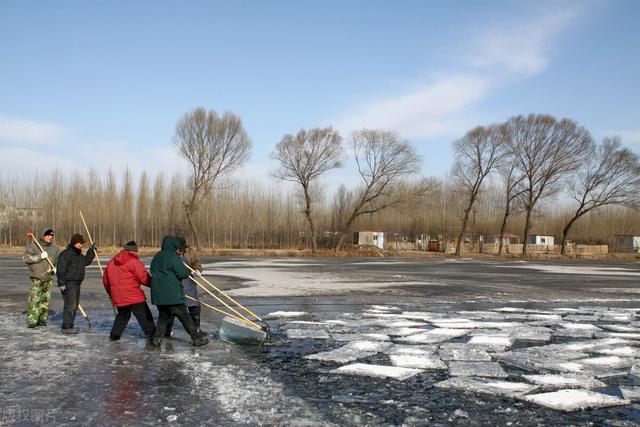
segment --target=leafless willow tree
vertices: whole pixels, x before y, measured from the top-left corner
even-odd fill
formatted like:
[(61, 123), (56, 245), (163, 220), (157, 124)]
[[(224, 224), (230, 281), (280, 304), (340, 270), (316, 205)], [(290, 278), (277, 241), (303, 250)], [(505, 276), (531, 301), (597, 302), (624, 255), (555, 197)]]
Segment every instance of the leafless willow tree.
[(567, 239), (569, 232), (576, 221), (584, 215), (603, 206), (610, 205), (626, 205), (635, 200), (640, 190), (640, 162), (637, 155), (622, 146), (619, 138), (605, 138), (601, 145), (591, 147), (587, 158), (568, 183), (566, 191), (571, 200), (577, 202), (577, 206), (572, 216), (563, 228), (561, 253), (566, 254)]
[(515, 147), (513, 151), (517, 154), (517, 168), (525, 177), (523, 184), (525, 188), (523, 198), (525, 204), (526, 216), (524, 231), (524, 237), (523, 255), (527, 255), (527, 242), (531, 228), (533, 211), (538, 201), (543, 197), (559, 191), (558, 185), (561, 180), (578, 168), (592, 143), (592, 138), (588, 131), (568, 118), (559, 120), (549, 115), (536, 115), (532, 114), (527, 116), (517, 116), (506, 121), (507, 133), (510, 143)]
[(210, 195), (214, 184), (217, 178), (238, 168), (248, 159), (251, 147), (251, 142), (244, 129), (240, 118), (231, 113), (227, 112), (221, 117), (214, 111), (199, 107), (184, 115), (178, 122), (175, 129), (174, 143), (182, 157), (187, 160), (191, 168), (190, 185), (190, 196), (182, 203), (196, 248), (200, 246), (193, 216), (202, 197)]
[(451, 170), (452, 177), (465, 194), (466, 201), (463, 213), (462, 225), (458, 237), (455, 255), (461, 256), (463, 249), (464, 236), (467, 230), (470, 214), (484, 181), (506, 155), (505, 130), (502, 126), (493, 125), (486, 127), (477, 127), (471, 130), (464, 136), (453, 143), (454, 155), (454, 163)]
[(416, 173), (419, 169), (419, 157), (411, 145), (407, 142), (401, 140), (397, 133), (379, 130), (363, 129), (352, 134), (351, 146), (358, 171), (363, 181), (362, 187), (354, 192), (352, 205), (340, 232), (340, 236), (335, 249), (339, 252), (354, 222), (360, 215), (377, 213), (391, 206), (401, 203), (406, 196), (401, 196), (394, 194), (394, 190), (402, 178), (411, 174)]
[(304, 213), (309, 225), (313, 252), (317, 251), (317, 242), (316, 231), (312, 211), (315, 203), (312, 188), (325, 173), (332, 169), (341, 167), (343, 155), (342, 139), (337, 131), (329, 127), (327, 128), (317, 128), (307, 131), (301, 130), (295, 135), (285, 135), (272, 152), (271, 157), (280, 163), (280, 168), (272, 172), (273, 176), (282, 180), (296, 183), (300, 185), (304, 202)]

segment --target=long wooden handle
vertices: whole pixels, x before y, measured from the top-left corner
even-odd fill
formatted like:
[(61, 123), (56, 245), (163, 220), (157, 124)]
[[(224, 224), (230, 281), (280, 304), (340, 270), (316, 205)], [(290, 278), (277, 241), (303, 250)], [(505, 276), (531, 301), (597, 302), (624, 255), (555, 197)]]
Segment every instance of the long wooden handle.
[(195, 277), (191, 276), (191, 279), (201, 288), (213, 298), (217, 301), (224, 305), (225, 307), (229, 309), (234, 313), (241, 318), (242, 321), (255, 328), (261, 331), (261, 327), (252, 321), (230, 306), (217, 296), (210, 291), (204, 286), (195, 279)]
[(198, 300), (188, 295), (185, 295), (185, 299), (186, 298), (203, 305), (208, 308), (224, 315), (230, 317), (234, 318), (238, 320), (242, 321), (242, 319), (233, 314), (227, 312), (218, 308)]
[[(245, 307), (235, 300), (230, 296), (218, 288), (210, 282), (204, 277), (202, 277), (203, 281), (213, 288), (215, 290), (227, 298), (232, 302), (242, 309), (248, 314), (252, 316), (256, 319), (260, 321), (262, 321), (262, 319), (247, 308)], [(194, 274), (196, 270), (195, 270), (185, 263), (184, 265)]]
[[(31, 237), (33, 241), (37, 246), (41, 253), (45, 252), (41, 245), (40, 245), (38, 241), (32, 233), (29, 233), (29, 237)], [(55, 269), (55, 267), (49, 257), (46, 258), (46, 259), (52, 269)]]
[[(91, 245), (94, 243), (90, 232), (83, 215), (81, 211), (79, 211), (81, 218)], [(104, 275), (104, 273), (98, 254), (96, 249), (94, 247), (94, 252), (101, 274)]]
[[(44, 251), (44, 250), (35, 237), (32, 233), (27, 234), (29, 235), (37, 246), (41, 253), (46, 251)], [(81, 313), (81, 314), (86, 321), (90, 323), (89, 317), (88, 316), (85, 311), (80, 304), (78, 304), (78, 308)], [(46, 257), (47, 260), (52, 269), (56, 269), (49, 257)]]

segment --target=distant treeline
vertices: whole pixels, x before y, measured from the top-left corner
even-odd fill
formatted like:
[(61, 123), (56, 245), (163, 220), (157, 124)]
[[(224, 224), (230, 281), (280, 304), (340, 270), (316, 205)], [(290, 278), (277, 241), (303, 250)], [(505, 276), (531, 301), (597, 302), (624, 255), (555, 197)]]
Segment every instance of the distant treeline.
[[(159, 246), (165, 234), (179, 234), (191, 237), (182, 203), (189, 194), (189, 181), (185, 176), (160, 174), (152, 177), (143, 172), (136, 179), (130, 169), (118, 178), (112, 173), (67, 174), (57, 171), (32, 177), (0, 176), (0, 245), (26, 245), (26, 232), (39, 230), (43, 225), (56, 228), (58, 244), (62, 244), (75, 232), (85, 232), (78, 213), (82, 210), (95, 240), (102, 246), (119, 246), (132, 239), (144, 246)], [(236, 248), (310, 248), (309, 230), (304, 213), (304, 201), (293, 188), (287, 192), (278, 181), (250, 182), (238, 179), (227, 179), (218, 183), (215, 189), (201, 201), (194, 218), (201, 245), (207, 247)], [(425, 180), (403, 182), (397, 190), (408, 195), (403, 202), (381, 211), (359, 217), (352, 226), (352, 230), (379, 229), (411, 242), (417, 239), (456, 240), (460, 228), (466, 203), (465, 190), (455, 184), (456, 180), (430, 178)], [(640, 232), (640, 221), (637, 210), (620, 206), (607, 206), (584, 216), (572, 229), (569, 238), (579, 243), (612, 244), (614, 234), (631, 234)], [(480, 235), (488, 237), (499, 233), (504, 209), (504, 187), (496, 180), (488, 183), (480, 193), (470, 215), (466, 238), (477, 241)], [(341, 186), (334, 194), (318, 196), (315, 211), (319, 248), (334, 248), (348, 211), (349, 191)], [(558, 236), (573, 212), (571, 204), (561, 197), (546, 199), (535, 208), (532, 234), (550, 234)], [(520, 235), (525, 220), (523, 211), (516, 211), (510, 219), (507, 232)], [(414, 197), (416, 185), (423, 187), (427, 188)]]

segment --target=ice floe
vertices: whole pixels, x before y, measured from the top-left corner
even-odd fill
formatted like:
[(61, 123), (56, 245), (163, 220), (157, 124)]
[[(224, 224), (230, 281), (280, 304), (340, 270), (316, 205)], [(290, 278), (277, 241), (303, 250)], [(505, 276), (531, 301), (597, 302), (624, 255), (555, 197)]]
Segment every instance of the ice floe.
[(429, 370), (446, 370), (447, 366), (443, 361), (436, 356), (430, 355), (426, 356), (420, 355), (394, 354), (390, 356), (391, 363), (395, 366), (409, 368), (413, 368)]
[(581, 388), (590, 389), (606, 387), (605, 383), (592, 377), (577, 375), (544, 374), (543, 374), (539, 375), (524, 375), (523, 378), (528, 381), (541, 387), (546, 390), (564, 389), (571, 388)]
[(620, 386), (619, 388), (622, 394), (623, 398), (634, 402), (639, 402), (640, 400), (640, 387), (630, 387)]
[(566, 412), (594, 408), (598, 408), (614, 406), (627, 405), (630, 401), (613, 396), (588, 390), (573, 389), (571, 390), (562, 390), (524, 396), (521, 398), (526, 401), (550, 408)]
[(265, 318), (270, 319), (292, 318), (304, 316), (308, 314), (307, 312), (293, 311), (275, 311), (277, 312), (273, 312), (266, 315)]
[(437, 388), (454, 390), (499, 396), (514, 397), (535, 391), (537, 387), (533, 385), (525, 383), (514, 382), (495, 380), (486, 380), (471, 378), (466, 378), (458, 377), (439, 382), (433, 385)]
[(472, 345), (485, 347), (489, 349), (502, 350), (509, 348), (513, 345), (513, 340), (508, 337), (500, 336), (481, 335), (477, 335), (472, 337), (468, 344)]
[(449, 364), (449, 375), (454, 376), (488, 377), (495, 378), (505, 378), (509, 376), (498, 362), (473, 362), (451, 361)]
[(407, 368), (391, 366), (365, 364), (361, 363), (356, 363), (343, 366), (339, 368), (330, 371), (330, 373), (336, 374), (357, 375), (381, 378), (390, 378), (402, 381), (415, 376), (423, 372), (422, 370), (413, 368)]
[(408, 343), (421, 344), (436, 343), (446, 341), (466, 335), (469, 331), (465, 329), (435, 328), (429, 331), (408, 336), (398, 339), (399, 342)]
[(379, 352), (383, 351), (392, 345), (391, 343), (364, 341), (355, 341), (333, 350), (313, 354), (305, 356), (305, 359), (325, 361), (340, 363), (345, 363), (373, 356)]
[(442, 359), (448, 361), (491, 361), (492, 359), (488, 352), (482, 349), (472, 347), (468, 345), (462, 348), (442, 348), (439, 350), (439, 354)]
[(330, 337), (329, 333), (323, 329), (289, 329), (286, 331), (288, 339), (329, 339)]

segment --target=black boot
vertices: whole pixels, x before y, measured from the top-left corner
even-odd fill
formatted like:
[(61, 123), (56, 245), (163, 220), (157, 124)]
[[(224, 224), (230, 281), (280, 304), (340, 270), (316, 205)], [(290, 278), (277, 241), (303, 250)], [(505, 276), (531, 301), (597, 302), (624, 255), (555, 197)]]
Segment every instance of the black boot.
[(197, 337), (193, 339), (193, 345), (196, 346), (201, 346), (205, 345), (209, 343), (209, 340), (206, 338), (202, 336), (195, 336)]
[(198, 315), (193, 315), (192, 313), (192, 318), (194, 322), (197, 332), (200, 336), (206, 337), (208, 336), (208, 332), (204, 331), (201, 330), (200, 316)]

